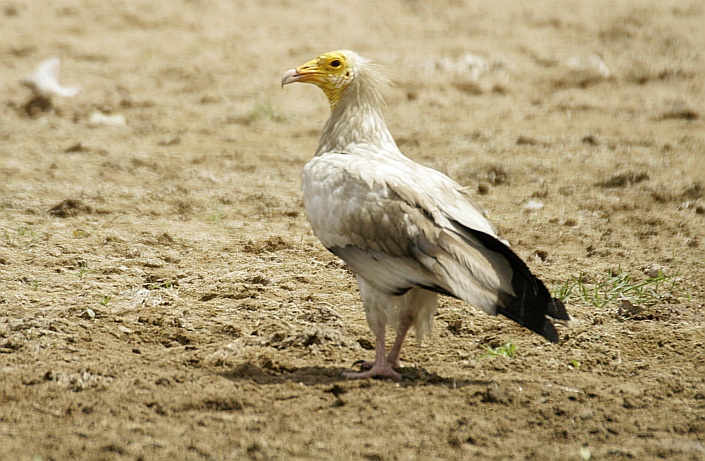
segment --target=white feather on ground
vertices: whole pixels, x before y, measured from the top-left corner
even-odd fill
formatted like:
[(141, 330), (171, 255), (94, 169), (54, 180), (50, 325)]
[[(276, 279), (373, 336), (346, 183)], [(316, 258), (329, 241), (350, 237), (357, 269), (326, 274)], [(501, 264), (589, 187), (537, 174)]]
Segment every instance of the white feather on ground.
[(55, 57), (41, 62), (32, 74), (20, 79), (21, 83), (29, 88), (37, 95), (49, 98), (53, 96), (68, 97), (76, 96), (80, 91), (80, 87), (67, 87), (60, 85), (59, 80), (61, 63), (59, 58)]

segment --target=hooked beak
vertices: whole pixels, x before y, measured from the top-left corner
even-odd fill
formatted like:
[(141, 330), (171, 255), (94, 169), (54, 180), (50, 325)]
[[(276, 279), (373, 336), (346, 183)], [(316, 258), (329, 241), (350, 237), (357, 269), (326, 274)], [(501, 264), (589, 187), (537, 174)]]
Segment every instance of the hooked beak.
[(318, 64), (317, 60), (313, 60), (296, 68), (286, 71), (281, 80), (282, 88), (285, 85), (296, 82), (315, 82), (320, 75), (318, 71)]
[(283, 76), (281, 82), (282, 88), (286, 85), (292, 83), (297, 82), (300, 80), (301, 74), (298, 73), (297, 69), (289, 69)]

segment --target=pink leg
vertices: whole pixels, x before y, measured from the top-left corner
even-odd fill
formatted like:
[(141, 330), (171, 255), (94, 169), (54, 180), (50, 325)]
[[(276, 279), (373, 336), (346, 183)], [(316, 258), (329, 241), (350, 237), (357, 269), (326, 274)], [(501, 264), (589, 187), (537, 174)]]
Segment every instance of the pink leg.
[(397, 368), (401, 366), (400, 357), (401, 349), (414, 319), (413, 315), (405, 314), (400, 321), (401, 323), (399, 331), (396, 337), (395, 342), (387, 358), (387, 360), (391, 367)]
[(385, 347), (385, 338), (384, 329), (382, 332), (377, 338), (376, 345), (376, 356), (374, 364), (367, 370), (359, 372), (344, 372), (343, 377), (347, 379), (385, 378), (397, 381), (401, 381), (401, 375), (393, 370), (392, 366), (387, 359)]

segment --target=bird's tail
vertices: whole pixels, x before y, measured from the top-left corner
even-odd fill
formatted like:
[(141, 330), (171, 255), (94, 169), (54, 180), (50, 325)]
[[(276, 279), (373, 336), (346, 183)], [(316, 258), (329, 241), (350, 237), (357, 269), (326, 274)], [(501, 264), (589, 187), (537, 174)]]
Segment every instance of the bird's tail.
[(559, 342), (559, 336), (557, 331), (551, 318), (556, 320), (568, 322), (572, 319), (568, 314), (563, 303), (555, 298), (551, 298), (547, 303), (545, 298), (534, 297), (526, 296), (528, 297), (514, 298), (506, 308), (499, 308), (497, 312), (507, 317), (525, 327), (539, 334), (552, 342)]
[(473, 231), (473, 235), (490, 251), (498, 253), (506, 259), (512, 268), (512, 286), (514, 293), (514, 297), (505, 299), (504, 306), (498, 306), (497, 313), (505, 316), (525, 327), (541, 335), (552, 342), (559, 342), (559, 336), (552, 320), (564, 323), (570, 322), (572, 318), (568, 313), (563, 302), (556, 298), (553, 298), (543, 282), (532, 274), (524, 261), (506, 245), (493, 236), (477, 231)]

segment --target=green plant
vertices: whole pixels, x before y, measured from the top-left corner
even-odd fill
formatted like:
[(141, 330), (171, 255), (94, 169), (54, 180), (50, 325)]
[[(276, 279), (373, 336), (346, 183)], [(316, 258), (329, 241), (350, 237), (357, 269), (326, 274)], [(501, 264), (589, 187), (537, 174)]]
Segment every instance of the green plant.
[(498, 347), (482, 346), (485, 351), (484, 357), (498, 357), (513, 358), (516, 354), (517, 346), (510, 341)]
[(222, 207), (218, 204), (214, 204), (210, 206), (210, 213), (208, 217), (209, 221), (210, 221), (214, 223), (221, 223), (222, 221)]
[(14, 247), (15, 245), (15, 240), (14, 235), (9, 232), (8, 231), (8, 230), (3, 228), (3, 236), (8, 246)]
[(597, 308), (602, 308), (614, 301), (626, 299), (636, 305), (652, 305), (665, 298), (671, 297), (678, 289), (678, 278), (674, 276), (666, 276), (659, 270), (657, 277), (649, 277), (642, 281), (633, 281), (629, 273), (619, 267), (615, 270), (611, 270), (604, 274), (592, 278), (582, 272), (577, 276), (554, 288), (554, 296), (564, 302), (575, 301), (583, 302)]
[(83, 279), (84, 276), (89, 273), (92, 272), (90, 268), (89, 270), (88, 263), (85, 261), (80, 261), (79, 266), (77, 274), (80, 279)]
[(571, 359), (570, 364), (576, 371), (580, 371), (582, 364), (582, 363), (576, 360), (572, 360)]
[(32, 226), (24, 226), (17, 228), (15, 232), (9, 231), (3, 227), (3, 236), (8, 246), (19, 248), (26, 248), (34, 246), (37, 240), (37, 236), (36, 232)]
[(101, 294), (100, 304), (104, 306), (106, 306), (110, 301), (112, 296), (109, 294), (103, 294), (102, 296)]
[(37, 235), (31, 225), (26, 227), (21, 227), (17, 229), (17, 233), (21, 236), (23, 236), (27, 235), (33, 237)]

